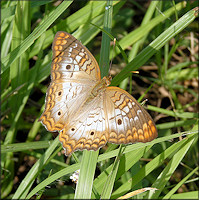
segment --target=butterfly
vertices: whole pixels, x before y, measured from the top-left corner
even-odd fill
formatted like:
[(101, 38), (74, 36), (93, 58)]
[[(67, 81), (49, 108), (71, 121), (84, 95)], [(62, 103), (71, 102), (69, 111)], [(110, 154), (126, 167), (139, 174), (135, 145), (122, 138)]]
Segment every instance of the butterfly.
[(106, 144), (107, 142), (119, 144), (125, 144), (139, 142), (147, 142), (151, 141), (157, 137), (157, 130), (154, 122), (146, 110), (136, 101), (134, 97), (124, 90), (117, 87), (109, 86), (111, 82), (110, 77), (105, 77), (101, 80), (100, 69), (97, 62), (88, 49), (84, 46), (74, 37), (68, 33), (60, 31), (56, 33), (52, 46), (53, 54), (51, 70), (51, 82), (48, 88), (45, 101), (45, 110), (39, 119), (48, 131), (52, 132), (59, 131), (59, 139), (65, 151), (65, 155), (69, 155), (73, 152), (79, 150), (97, 150)]

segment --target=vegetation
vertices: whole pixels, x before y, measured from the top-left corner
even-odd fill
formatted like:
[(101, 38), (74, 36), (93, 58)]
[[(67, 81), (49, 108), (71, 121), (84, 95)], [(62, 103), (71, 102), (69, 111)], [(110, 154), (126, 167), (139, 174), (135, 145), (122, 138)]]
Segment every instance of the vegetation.
[[(36, 198), (61, 199), (84, 198), (103, 199), (118, 198), (130, 192), (147, 187), (156, 188), (157, 190), (144, 192), (133, 197), (144, 199), (188, 199), (196, 199), (198, 195), (198, 188), (196, 183), (198, 179), (198, 150), (197, 146), (198, 132), (198, 38), (196, 18), (198, 14), (197, 1), (142, 1), (124, 0), (121, 1), (1, 1), (1, 144), (1, 199), (25, 199)], [(78, 151), (67, 157), (64, 155), (56, 133), (48, 133), (38, 120), (44, 110), (45, 94), (50, 81), (50, 74), (52, 58), (51, 44), (57, 31), (65, 31), (71, 33), (89, 49), (98, 61), (101, 69), (102, 76), (108, 75), (110, 60), (113, 59), (110, 72), (113, 78), (111, 85), (119, 86), (126, 90), (141, 102), (148, 98), (148, 105), (144, 105), (155, 121), (158, 131), (158, 138), (148, 143), (140, 143), (125, 145), (108, 144), (98, 151)], [(71, 181), (70, 176), (80, 168), (78, 184)], [(139, 74), (132, 72), (138, 70)], [(117, 42), (112, 42), (115, 37)]]

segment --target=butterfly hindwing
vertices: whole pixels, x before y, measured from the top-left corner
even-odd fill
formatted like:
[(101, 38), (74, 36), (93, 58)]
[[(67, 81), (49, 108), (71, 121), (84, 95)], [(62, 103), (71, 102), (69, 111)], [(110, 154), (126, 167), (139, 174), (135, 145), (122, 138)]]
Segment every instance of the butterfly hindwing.
[(157, 131), (154, 123), (151, 117), (139, 103), (129, 94), (125, 91), (119, 88), (115, 87), (107, 87), (105, 91), (94, 98), (88, 104), (84, 104), (81, 111), (75, 117), (60, 133), (59, 138), (65, 150), (65, 154), (68, 155), (77, 150), (81, 150), (85, 149), (90, 150), (96, 150), (105, 145), (107, 142), (119, 144), (123, 144), (139, 142), (148, 142), (152, 140), (157, 137)]
[(90, 105), (84, 105), (79, 113), (75, 116), (74, 120), (71, 120), (69, 124), (61, 131), (60, 130), (59, 139), (63, 146), (65, 150), (65, 154), (68, 155), (75, 151), (80, 150), (86, 149), (89, 150), (96, 150), (103, 146), (107, 143), (108, 132), (106, 119), (103, 108), (103, 97), (104, 96), (100, 95), (98, 97), (93, 99), (89, 104)]
[(154, 123), (151, 117), (146, 111), (130, 94), (123, 90), (117, 87), (107, 87), (106, 94), (107, 98), (106, 99), (110, 98), (114, 106), (110, 106), (107, 109), (109, 125), (109, 135), (108, 142), (116, 143), (118, 144), (125, 143), (144, 142), (148, 142), (152, 140), (157, 137), (157, 131)]

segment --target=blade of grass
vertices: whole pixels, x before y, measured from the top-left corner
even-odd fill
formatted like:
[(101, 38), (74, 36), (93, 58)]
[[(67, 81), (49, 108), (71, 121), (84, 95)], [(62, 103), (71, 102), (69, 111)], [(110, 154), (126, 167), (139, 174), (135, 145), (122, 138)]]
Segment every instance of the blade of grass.
[[(78, 182), (75, 193), (75, 199), (84, 198), (90, 199), (92, 191), (93, 179), (96, 167), (97, 161), (97, 159), (99, 151), (95, 152), (84, 151), (83, 154), (83, 158), (81, 162), (79, 181)], [(105, 68), (109, 67), (108, 65), (104, 65), (104, 63), (109, 63), (109, 53), (108, 56), (103, 57), (104, 53), (105, 49), (107, 54), (110, 52), (110, 40), (106, 34), (102, 35), (102, 44), (101, 51), (103, 59), (101, 59), (100, 67), (101, 71), (101, 75), (103, 76), (102, 71), (104, 73), (109, 71), (107, 70), (102, 69)], [(104, 23), (104, 29), (106, 29), (106, 31), (110, 32), (112, 24), (112, 21), (109, 19), (112, 18), (112, 1), (107, 1), (107, 5), (105, 10)]]
[(199, 193), (198, 191), (194, 191), (190, 192), (186, 192), (178, 194), (176, 194), (172, 195), (171, 199), (178, 199), (176, 200), (181, 199), (198, 199)]
[(145, 177), (159, 166), (164, 162), (166, 158), (180, 149), (188, 143), (189, 144), (193, 139), (197, 137), (197, 134), (193, 134), (188, 138), (184, 140), (179, 141), (179, 142), (174, 144), (168, 148), (163, 152), (157, 156), (151, 161), (147, 164), (134, 176), (127, 181), (129, 182), (127, 182), (121, 186), (115, 191), (114, 192), (111, 197), (115, 199), (125, 194)]
[[(26, 142), (30, 142), (34, 140), (41, 126), (41, 123), (38, 121), (40, 116), (41, 116), (42, 112), (40, 112), (40, 113), (36, 119), (35, 120), (32, 127), (31, 128), (28, 134), (28, 136)], [(41, 109), (43, 112), (44, 108), (44, 104)]]
[(2, 9), (1, 10), (1, 24), (2, 22), (2, 21), (6, 19), (7, 18), (11, 17), (12, 15), (14, 18), (15, 13), (16, 5), (13, 5), (6, 8)]
[(197, 167), (192, 171), (184, 178), (173, 188), (171, 188), (173, 189), (169, 191), (163, 198), (164, 199), (168, 199), (172, 198), (172, 196), (184, 183), (185, 185), (185, 183), (194, 173), (198, 171), (199, 167)]
[(181, 120), (180, 122), (180, 120), (172, 122), (171, 122), (166, 123), (158, 124), (158, 129), (168, 129), (176, 127), (180, 127), (189, 126), (193, 125), (197, 123), (197, 120), (195, 119), (191, 119), (189, 120)]
[[(7, 57), (8, 52), (9, 52), (12, 40), (13, 26), (13, 20), (10, 24), (10, 22), (6, 23), (6, 22), (4, 23), (8, 24), (8, 26), (6, 30), (6, 34), (4, 39), (2, 39), (1, 54), (1, 58), (5, 57), (6, 55)], [(2, 35), (2, 27), (1, 29), (1, 37)]]
[(54, 11), (50, 13), (50, 15), (43, 20), (40, 24), (23, 42), (10, 53), (6, 56), (7, 57), (2, 58), (2, 67), (1, 74), (6, 70), (7, 70), (12, 63), (23, 53), (28, 49), (39, 36), (46, 31), (49, 26), (65, 11), (72, 2), (73, 1), (63, 1)]
[[(150, 146), (139, 148), (140, 149), (135, 148), (130, 151), (127, 152), (129, 153), (124, 153), (126, 149), (125, 147), (122, 147), (121, 151), (123, 152), (123, 155), (120, 160), (119, 166), (115, 180), (117, 180), (127, 171), (134, 165), (135, 165), (143, 155), (145, 153), (154, 145), (148, 145)], [(108, 185), (109, 183), (107, 180), (109, 177), (114, 166), (112, 163), (111, 165), (94, 180), (94, 185), (98, 193), (101, 194), (103, 191), (103, 185), (107, 183)], [(117, 149), (116, 159), (115, 159), (116, 161), (120, 150), (118, 149)], [(112, 156), (115, 156), (115, 154), (112, 154)], [(104, 155), (104, 156), (106, 159), (106, 155)], [(101, 160), (100, 157), (99, 159)], [(94, 196), (93, 197), (94, 199)]]
[[(179, 11), (183, 9), (186, 5), (186, 2), (185, 1), (178, 3), (176, 6), (176, 8), (173, 7), (164, 12), (160, 15), (156, 17), (149, 22), (143, 26), (141, 26), (127, 35), (121, 39), (119, 43), (122, 48), (122, 49), (126, 49), (131, 45), (135, 43), (135, 42), (139, 40), (151, 31), (154, 27), (158, 25), (165, 20), (175, 12), (175, 10)], [(114, 57), (121, 51), (117, 50), (116, 51), (115, 53), (111, 51), (110, 55)]]
[[(156, 5), (160, 2), (156, 1), (152, 1), (149, 6), (145, 15), (142, 21), (141, 26), (143, 26), (147, 25), (150, 21), (152, 17), (156, 7)], [(144, 44), (144, 42), (146, 39), (148, 34), (145, 34), (143, 37), (134, 44), (133, 45), (131, 51), (129, 53), (128, 57), (128, 61), (131, 61), (137, 54), (142, 44)], [(129, 82), (129, 93), (132, 94), (132, 73), (129, 77), (129, 78), (124, 79), (119, 85), (119, 87), (125, 90), (126, 90), (126, 89), (128, 85)]]
[[(109, 64), (110, 46), (110, 39), (103, 31), (102, 34), (102, 45), (100, 51), (100, 57), (99, 64), (101, 71), (101, 77), (107, 76), (109, 71)], [(112, 21), (113, 9), (112, 0), (111, 1), (107, 1), (107, 4), (105, 8), (104, 25), (104, 30), (109, 33), (111, 32)]]
[[(103, 32), (108, 33), (105, 29), (101, 28), (103, 25), (104, 17), (104, 13), (102, 13), (102, 14), (93, 19), (88, 23), (90, 24), (86, 24), (77, 30), (81, 33), (78, 34), (77, 35), (75, 31), (74, 35), (75, 37), (80, 39), (80, 41), (84, 44), (86, 44), (97, 35), (100, 31), (101, 30)], [(125, 1), (121, 1), (116, 4), (117, 1), (114, 1), (113, 4), (113, 16), (114, 16), (119, 12), (120, 8), (124, 5)], [(88, 25), (88, 30), (85, 32), (84, 33), (86, 25), (87, 27)], [(89, 34), (89, 38), (88, 36)], [(97, 58), (99, 57), (95, 57)], [(100, 59), (96, 59), (98, 60)]]
[[(153, 144), (159, 143), (165, 141), (167, 141), (174, 138), (177, 138), (185, 134), (186, 133), (177, 133), (179, 134), (175, 134), (156, 139), (151, 142), (147, 143), (139, 143), (123, 147), (122, 148), (123, 154), (126, 154), (127, 156), (126, 158), (124, 157), (121, 159), (119, 168), (117, 177), (120, 177), (120, 174), (122, 174), (124, 169), (125, 172), (131, 165), (132, 165), (143, 156), (144, 152), (145, 153), (150, 149)], [(73, 172), (80, 168), (80, 163), (76, 163), (78, 164), (71, 165), (70, 171), (66, 168), (58, 172), (57, 172), (50, 177), (46, 179), (35, 187), (28, 196), (29, 198), (31, 193), (32, 196), (33, 195), (39, 191), (39, 190), (56, 180), (63, 176)], [(112, 158), (118, 155), (119, 149), (114, 150), (114, 151), (99, 155), (97, 162), (100, 162), (107, 159)], [(135, 158), (133, 155), (133, 159), (129, 162), (129, 164), (124, 167), (124, 163), (126, 163), (126, 160), (130, 159), (132, 156), (132, 152), (133, 150), (135, 154)], [(198, 134), (198, 131), (194, 131), (191, 135)], [(50, 145), (49, 150), (51, 147)], [(37, 170), (38, 168), (34, 169)], [(57, 137), (56, 140), (58, 140)], [(168, 157), (170, 155), (169, 153)], [(96, 181), (95, 179), (94, 183)]]
[(147, 194), (146, 197), (148, 199), (157, 199), (163, 190), (168, 181), (171, 177), (174, 172), (179, 165), (179, 164), (182, 160), (187, 152), (190, 148), (192, 144), (197, 138), (197, 135), (196, 137), (192, 137), (184, 139), (185, 141), (188, 140), (188, 141), (184, 143), (184, 144), (174, 155), (170, 161), (161, 173), (157, 178), (155, 182), (153, 183), (152, 187), (159, 189), (155, 193), (149, 192), (148, 196)]
[(138, 54), (135, 59), (134, 59), (128, 64), (126, 66), (120, 73), (113, 78), (111, 85), (117, 85), (123, 80), (127, 77), (128, 77), (131, 71), (135, 71), (136, 70), (141, 66), (153, 55), (173, 37), (176, 35), (185, 28), (192, 22), (194, 21), (198, 14), (196, 13), (198, 12), (193, 9), (192, 10), (188, 12), (184, 15), (159, 36), (152, 42), (143, 50)]
[(72, 173), (80, 168), (80, 163), (76, 163), (78, 164), (74, 164), (63, 169), (54, 174), (47, 178), (39, 184), (27, 195), (26, 199), (29, 199), (39, 191), (44, 188), (51, 183), (58, 179), (64, 175), (66, 175)]
[(165, 114), (169, 116), (183, 118), (187, 119), (190, 118), (192, 119), (195, 118), (197, 119), (198, 117), (198, 113), (188, 112), (176, 112), (169, 110), (164, 109), (155, 107), (155, 106), (148, 105), (147, 108), (149, 110), (155, 111), (161, 113)]
[[(13, 133), (15, 129), (15, 122), (16, 124), (22, 112), (29, 97), (31, 91), (34, 86), (36, 78), (37, 77), (39, 64), (38, 63), (39, 61), (36, 64), (34, 68), (33, 74), (31, 74), (30, 81), (29, 79), (27, 90), (23, 97), (23, 102), (18, 111), (16, 116), (14, 125), (12, 125), (8, 132), (8, 134), (12, 135), (12, 131)], [(18, 197), (22, 195), (23, 196), (24, 195), (27, 194), (27, 193), (31, 186), (34, 180), (32, 179), (31, 181), (31, 176), (32, 178), (35, 174), (34, 173), (30, 176), (26, 178), (29, 179), (30, 180), (29, 185), (27, 183), (28, 181), (20, 185), (18, 189), (19, 189), (21, 185), (21, 188), (25, 187), (27, 189), (25, 190), (22, 189), (22, 191), (19, 190), (17, 190), (14, 196), (15, 198), (15, 195), (18, 199)], [(39, 60), (41, 59), (42, 53), (43, 52), (40, 52), (39, 56)], [(42, 40), (43, 38), (43, 42), (45, 38), (45, 35), (43, 35)], [(40, 46), (40, 50), (43, 48), (41, 48), (43, 43), (41, 43)], [(23, 191), (25, 193), (23, 195), (22, 194)], [(25, 181), (27, 179), (25, 178), (24, 178)], [(33, 169), (32, 167), (31, 169)]]
[[(14, 20), (13, 29), (12, 34), (14, 39), (12, 40), (11, 49), (13, 49), (21, 43), (21, 39), (22, 41), (30, 31), (30, 15), (29, 17), (30, 10), (30, 2), (26, 1), (19, 1), (17, 4), (16, 8), (16, 12)], [(11, 67), (10, 72), (11, 85), (12, 89), (15, 89), (22, 84), (27, 81), (28, 77), (28, 71), (29, 65), (27, 57), (28, 52), (25, 53), (25, 54), (13, 62)], [(11, 107), (11, 111), (10, 115), (12, 122), (13, 120), (12, 129), (14, 131), (8, 131), (8, 132), (5, 139), (5, 144), (13, 143), (14, 140), (16, 136), (16, 128), (17, 122), (15, 116), (17, 113), (18, 109), (22, 103), (23, 96), (26, 89), (27, 85), (20, 90), (19, 91), (18, 95), (14, 95), (8, 102), (9, 103), (9, 107)], [(6, 196), (11, 192), (13, 184), (14, 174), (14, 166), (13, 153), (10, 152), (5, 155), (5, 157), (3, 156), (5, 164), (4, 166), (9, 172), (10, 170), (10, 175), (9, 179), (6, 179), (1, 186), (1, 191), (3, 191), (2, 195), (3, 199)]]
[[(179, 138), (178, 137), (190, 134), (196, 134), (199, 132), (197, 131), (191, 131), (193, 132), (188, 131), (190, 132), (185, 132), (169, 135), (164, 137), (160, 137), (150, 142), (144, 143), (138, 143), (130, 145), (123, 147), (125, 148), (124, 153), (127, 153), (132, 151), (133, 150), (145, 147), (158, 143), (165, 141), (169, 141), (175, 138)], [(117, 156), (118, 152), (118, 149), (117, 149), (115, 150), (114, 150), (110, 152), (108, 152), (99, 156), (98, 161), (98, 162), (104, 160)]]
[(173, 72), (171, 73), (167, 73), (167, 80), (174, 80), (176, 78), (175, 82), (185, 80), (189, 80), (195, 77), (196, 79), (198, 76), (198, 68), (185, 68), (187, 69), (183, 69), (178, 72), (178, 71)]
[(81, 163), (80, 168), (79, 180), (78, 180), (75, 192), (75, 196), (74, 199), (90, 199), (92, 190), (94, 174), (96, 169), (96, 165), (99, 152), (100, 151), (90, 151), (84, 150), (82, 159)]
[[(101, 21), (101, 18), (103, 18), (105, 9), (106, 2), (104, 1), (89, 1), (88, 4), (73, 14), (67, 17), (66, 19), (62, 20), (52, 28), (46, 31), (46, 35), (47, 39), (43, 46), (45, 48), (44, 49), (49, 46), (52, 42), (54, 37), (54, 34), (58, 31), (63, 30), (68, 32), (71, 33), (75, 31), (74, 35), (77, 39), (85, 33), (86, 35), (81, 42), (86, 44), (87, 42), (88, 44), (87, 40), (90, 41), (93, 37), (95, 37), (90, 34), (86, 34), (86, 32), (92, 32), (89, 27), (87, 28), (90, 24), (90, 22), (94, 23), (95, 25), (96, 21)], [(41, 41), (37, 40), (34, 44), (34, 48), (33, 49), (30, 53), (30, 58), (31, 58), (38, 53), (37, 47)], [(115, 13), (117, 13), (119, 8), (125, 3), (118, 1), (114, 1), (113, 4), (116, 9), (115, 8)], [(80, 33), (78, 34), (77, 35), (75, 30), (78, 28), (78, 30), (76, 30)], [(99, 22), (101, 27), (104, 24)]]
[(32, 150), (36, 149), (40, 149), (47, 148), (52, 144), (52, 141), (38, 141), (36, 142), (20, 143), (13, 144), (1, 145), (1, 153), (3, 154), (9, 152), (18, 152), (32, 149)]
[[(149, 6), (145, 15), (143, 19), (140, 27), (145, 26), (149, 23), (150, 23), (150, 21), (152, 17), (156, 7), (159, 2), (157, 1), (151, 1), (150, 6)], [(140, 39), (142, 40), (137, 41), (133, 46), (130, 52), (129, 53), (128, 60), (130, 61), (136, 56), (139, 49), (142, 43), (143, 44), (145, 40), (146, 39), (148, 34), (145, 34), (143, 38)]]
[[(13, 27), (12, 35), (13, 37), (11, 46), (11, 50), (15, 49), (24, 39), (29, 33), (30, 31), (30, 15), (29, 17), (30, 11), (30, 2), (21, 2), (19, 1), (16, 8), (16, 12)], [(22, 85), (26, 82), (28, 81), (28, 75), (29, 77), (28, 71), (29, 67), (28, 58), (28, 51), (27, 51), (19, 58), (15, 60), (10, 67), (10, 75), (12, 91), (13, 90)], [(27, 85), (25, 85), (25, 86), (20, 89), (22, 90), (19, 90), (17, 95), (12, 96), (12, 97), (9, 102), (12, 111), (11, 116), (13, 119), (22, 103), (22, 98), (23, 100), (24, 93), (27, 89)]]
[(13, 199), (25, 199), (30, 189), (30, 188), (34, 182), (34, 181), (36, 177), (40, 172), (41, 171), (48, 160), (50, 156), (54, 151), (58, 144), (59, 144), (58, 137), (52, 142), (52, 145), (50, 145), (50, 146), (42, 156), (34, 165), (27, 174), (26, 176), (21, 183), (17, 189), (15, 193), (12, 198)]
[[(120, 145), (117, 157), (116, 157), (114, 162), (111, 168), (112, 168), (109, 174), (103, 187), (102, 193), (100, 199), (110, 199), (110, 198), (113, 188), (115, 181), (116, 176), (119, 168), (120, 162), (120, 160), (122, 156), (122, 150), (121, 152), (122, 148), (121, 149), (122, 145)], [(100, 181), (99, 178), (98, 181)], [(98, 186), (100, 185), (98, 184), (97, 184)], [(98, 192), (99, 194), (99, 191)]]
[[(14, 15), (16, 11), (16, 7), (17, 3), (16, 1), (10, 1), (9, 3), (8, 1), (6, 6), (2, 6), (1, 9), (1, 40), (4, 41), (4, 36), (7, 32), (9, 26), (11, 26), (11, 28), (13, 23), (10, 22), (12, 22), (14, 17), (15, 17)], [(5, 53), (1, 52), (1, 56), (2, 55)], [(3, 50), (5, 49), (0, 49)]]
[[(118, 48), (119, 48), (122, 55), (126, 63), (128, 63), (128, 59), (124, 51), (121, 47), (119, 43), (119, 41), (118, 43), (116, 39), (115, 43)], [(92, 25), (98, 28), (104, 33), (108, 36), (110, 37), (108, 38), (112, 38), (110, 39), (114, 40), (114, 37), (108, 32), (106, 30), (99, 27), (92, 23), (91, 22)]]
[[(29, 82), (28, 80), (28, 85), (25, 92), (24, 93), (22, 97), (23, 99), (22, 98), (22, 102), (21, 104), (16, 112), (17, 112), (15, 116), (14, 117), (13, 123), (8, 131), (7, 135), (6, 136), (4, 144), (7, 144), (12, 143), (14, 136), (15, 131), (16, 129), (16, 125), (19, 119), (24, 108), (29, 97), (31, 91), (34, 86), (36, 78), (38, 73), (38, 69), (39, 65), (37, 64), (35, 68), (34, 66), (34, 70), (33, 72), (35, 73), (32, 73)], [(40, 48), (41, 50), (42, 43), (40, 44)], [(43, 39), (44, 41), (44, 37), (43, 35)], [(40, 57), (39, 59), (41, 59)]]

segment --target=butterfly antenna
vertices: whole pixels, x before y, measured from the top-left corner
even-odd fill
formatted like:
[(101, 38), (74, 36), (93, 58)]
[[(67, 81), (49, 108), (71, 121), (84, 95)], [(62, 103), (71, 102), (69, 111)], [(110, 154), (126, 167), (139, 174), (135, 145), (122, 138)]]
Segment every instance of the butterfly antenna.
[(115, 46), (116, 42), (116, 38), (114, 38), (113, 43), (114, 41), (113, 47), (112, 58), (110, 62), (109, 71), (109, 76), (110, 74), (110, 70), (112, 66), (113, 58), (113, 52), (115, 52), (115, 48), (116, 44)]
[(138, 74), (139, 74), (139, 71), (131, 71), (131, 73)]
[[(116, 38), (114, 38), (113, 43), (113, 47), (112, 58), (110, 62), (109, 71), (109, 77), (110, 75), (110, 71), (112, 66), (113, 58), (113, 53), (115, 52), (116, 46)], [(131, 71), (131, 73), (139, 74), (139, 71)]]
[(146, 99), (140, 103), (142, 104), (140, 105), (144, 106), (148, 101), (148, 99)]

